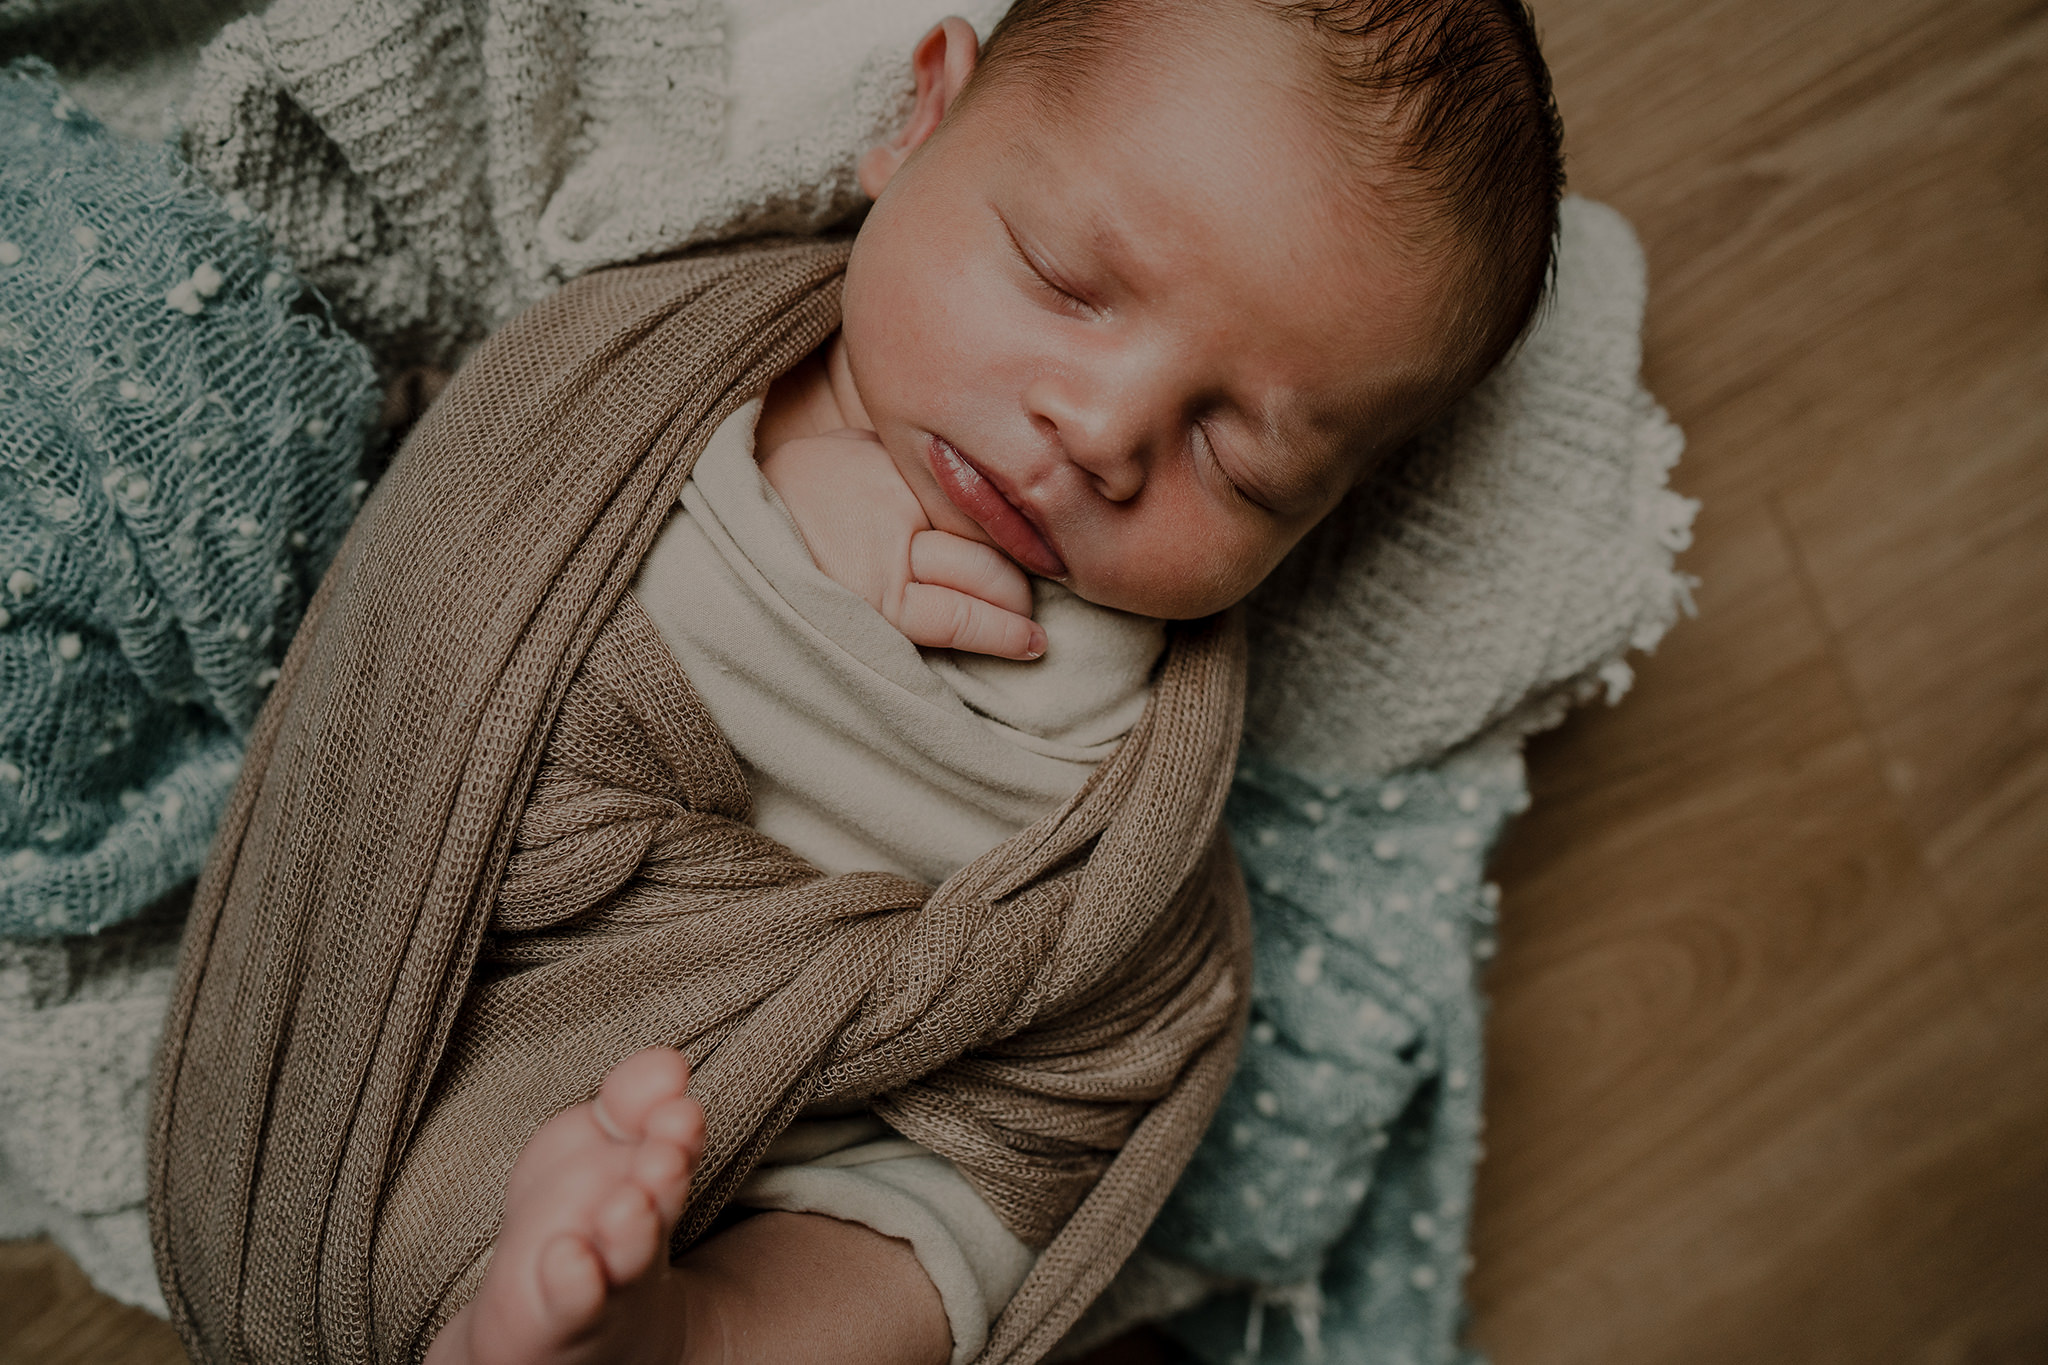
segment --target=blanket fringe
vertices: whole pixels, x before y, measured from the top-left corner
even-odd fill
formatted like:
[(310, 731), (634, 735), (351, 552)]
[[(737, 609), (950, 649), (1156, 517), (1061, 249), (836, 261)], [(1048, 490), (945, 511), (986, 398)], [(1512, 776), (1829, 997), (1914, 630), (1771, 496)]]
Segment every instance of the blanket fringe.
[(1319, 1281), (1313, 1278), (1283, 1285), (1254, 1285), (1249, 1294), (1244, 1345), (1240, 1359), (1243, 1365), (1252, 1365), (1262, 1356), (1265, 1316), (1270, 1309), (1286, 1310), (1304, 1345), (1304, 1354), (1309, 1361), (1321, 1361), (1324, 1357), (1321, 1335), (1321, 1323), (1325, 1305)]

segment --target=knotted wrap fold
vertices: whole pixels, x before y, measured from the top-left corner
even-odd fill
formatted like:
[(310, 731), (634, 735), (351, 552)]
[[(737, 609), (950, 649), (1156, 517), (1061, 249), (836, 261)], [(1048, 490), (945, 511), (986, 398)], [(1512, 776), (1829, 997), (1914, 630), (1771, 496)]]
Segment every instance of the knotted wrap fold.
[(710, 1135), (676, 1245), (698, 1236), (774, 1138), (807, 1103), (862, 1100), (904, 1134), (957, 1162), (1013, 1232), (1047, 1250), (992, 1332), (983, 1362), (1040, 1358), (1133, 1248), (1200, 1136), (1232, 1068), (1249, 973), (1243, 890), (1217, 823), (1242, 719), (1243, 648), (1234, 617), (1177, 629), (1144, 719), (1071, 801), (933, 889), (877, 872), (828, 878), (745, 824), (749, 799), (738, 763), (627, 588), (709, 435), (727, 414), (823, 341), (837, 324), (844, 243), (763, 244), (587, 276), (503, 328), (459, 374), (360, 516), (294, 643), (197, 893), (157, 1074), (150, 1157), (152, 1231), (167, 1302), (196, 1360), (390, 1362), (415, 1359), (481, 1281), (512, 1160), (545, 1117), (591, 1096), (611, 1063), (650, 1043), (680, 1047), (692, 1060)]

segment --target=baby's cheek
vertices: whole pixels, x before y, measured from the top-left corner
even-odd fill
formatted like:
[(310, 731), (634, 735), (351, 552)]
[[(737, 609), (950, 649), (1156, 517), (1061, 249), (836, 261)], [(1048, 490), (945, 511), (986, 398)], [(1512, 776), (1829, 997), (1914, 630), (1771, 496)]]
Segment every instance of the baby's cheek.
[(1067, 586), (1096, 604), (1158, 619), (1193, 619), (1221, 608), (1210, 604), (1230, 591), (1230, 580), (1224, 571), (1230, 560), (1212, 545), (1207, 547), (1192, 533), (1167, 544), (1151, 544), (1125, 540), (1114, 545), (1108, 554), (1069, 566), (1074, 569)]
[(1093, 571), (1105, 594), (1104, 604), (1163, 619), (1195, 619), (1228, 608), (1251, 591), (1285, 552), (1266, 513), (1247, 504), (1220, 506), (1207, 490), (1193, 486), (1158, 490), (1160, 496), (1143, 510), (1144, 515), (1101, 539), (1108, 551)]

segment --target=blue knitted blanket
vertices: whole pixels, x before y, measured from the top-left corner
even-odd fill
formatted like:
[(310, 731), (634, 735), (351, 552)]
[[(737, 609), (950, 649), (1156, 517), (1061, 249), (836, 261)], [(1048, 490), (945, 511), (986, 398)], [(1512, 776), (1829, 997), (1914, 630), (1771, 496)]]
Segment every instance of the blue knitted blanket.
[(1147, 1239), (1153, 1251), (1243, 1285), (1173, 1320), (1169, 1330), (1201, 1362), (1332, 1360), (1397, 1365), (1478, 1359), (1459, 1347), (1473, 1175), (1480, 1151), (1482, 1020), (1474, 967), (1491, 956), (1498, 890), (1481, 879), (1484, 860), (1509, 817), (1528, 804), (1518, 738), (1469, 745), (1436, 763), (1367, 784), (1316, 784), (1254, 757), (1242, 763), (1226, 813), (1251, 891), (1255, 965), (1253, 1023), (1239, 1072), (1207, 1136)]
[(354, 512), (351, 495), (377, 390), (364, 348), (334, 329), (283, 260), (273, 259), (247, 211), (208, 192), (168, 149), (120, 142), (63, 94), (46, 65), (24, 60), (0, 76), (0, 425), (0, 936), (39, 937), (92, 932), (125, 919), (196, 874), (238, 768), (243, 739), (309, 596)]

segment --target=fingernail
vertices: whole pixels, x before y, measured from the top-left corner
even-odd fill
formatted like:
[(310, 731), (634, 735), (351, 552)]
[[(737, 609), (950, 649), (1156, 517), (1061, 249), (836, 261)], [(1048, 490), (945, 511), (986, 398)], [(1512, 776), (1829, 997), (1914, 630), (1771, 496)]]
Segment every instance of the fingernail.
[(1031, 642), (1025, 657), (1030, 660), (1035, 660), (1043, 656), (1047, 646), (1047, 638), (1042, 627), (1034, 624), (1031, 637)]

